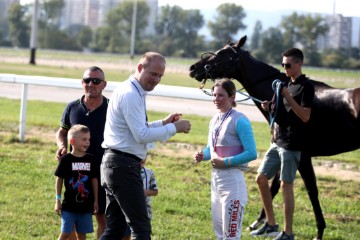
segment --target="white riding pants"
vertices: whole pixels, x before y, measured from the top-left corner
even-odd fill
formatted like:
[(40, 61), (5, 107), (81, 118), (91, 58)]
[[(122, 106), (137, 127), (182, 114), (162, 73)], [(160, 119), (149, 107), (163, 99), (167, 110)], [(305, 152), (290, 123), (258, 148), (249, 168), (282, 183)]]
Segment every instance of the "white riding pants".
[(242, 223), (244, 215), (244, 208), (248, 200), (247, 189), (245, 180), (242, 170), (233, 168), (231, 169), (212, 169), (211, 186), (211, 198), (212, 220), (215, 233), (218, 240), (236, 240), (241, 239), (242, 227)]

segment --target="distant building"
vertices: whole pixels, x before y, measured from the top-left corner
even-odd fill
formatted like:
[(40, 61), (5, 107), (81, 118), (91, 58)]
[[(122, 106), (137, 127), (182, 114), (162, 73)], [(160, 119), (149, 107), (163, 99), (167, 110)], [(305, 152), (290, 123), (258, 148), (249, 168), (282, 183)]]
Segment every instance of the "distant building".
[[(359, 28), (358, 24), (354, 24), (357, 18), (353, 17), (344, 17), (340, 14), (334, 14), (330, 15), (324, 16), (326, 22), (329, 28), (329, 30), (325, 36), (321, 36), (317, 39), (318, 49), (322, 50), (330, 48), (335, 49), (343, 48), (347, 49), (353, 47), (359, 48)], [(354, 35), (355, 32), (358, 35)], [(358, 26), (356, 30), (356, 25)]]
[(1, 18), (5, 18), (7, 17), (7, 13), (9, 8), (13, 3), (20, 4), (20, 0), (0, 0), (0, 16)]
[(360, 48), (360, 17), (353, 17), (352, 20), (352, 47)]
[(7, 14), (10, 7), (13, 3), (20, 4), (20, 0), (0, 0), (0, 35), (5, 36), (7, 36), (9, 31), (7, 21)]
[(152, 35), (156, 34), (155, 33), (155, 25), (158, 13), (158, 0), (146, 0), (147, 3), (150, 9), (150, 11), (148, 19), (148, 24), (145, 30), (144, 29), (145, 34)]
[(329, 31), (325, 39), (325, 44), (326, 48), (336, 48), (334, 49), (343, 48), (350, 48), (351, 46), (352, 32), (352, 18), (350, 17), (344, 17), (340, 14), (335, 14), (337, 15), (333, 15), (326, 17), (326, 20), (329, 26)]
[(87, 0), (65, 0), (65, 4), (62, 15), (61, 20), (61, 28), (66, 29), (64, 28), (68, 28), (72, 25), (83, 25), (85, 21), (84, 22), (85, 16), (85, 1)]
[[(63, 11), (62, 20), (62, 29), (67, 28), (73, 25), (85, 25), (90, 27), (94, 29), (103, 25), (106, 19), (108, 12), (113, 9), (118, 5), (125, 1), (129, 1), (130, 0), (65, 0), (65, 6)], [(150, 9), (150, 13), (148, 19), (148, 25), (145, 31), (147, 34), (151, 34), (155, 33), (155, 23), (157, 14), (158, 4), (158, 0), (137, 0), (138, 2), (142, 1), (146, 1)], [(135, 0), (130, 1), (132, 2)]]
[(100, 4), (98, 0), (87, 0), (85, 1), (84, 14), (84, 25), (90, 26), (90, 27), (94, 28), (98, 27), (99, 23), (99, 17), (100, 11), (99, 13), (100, 5)]

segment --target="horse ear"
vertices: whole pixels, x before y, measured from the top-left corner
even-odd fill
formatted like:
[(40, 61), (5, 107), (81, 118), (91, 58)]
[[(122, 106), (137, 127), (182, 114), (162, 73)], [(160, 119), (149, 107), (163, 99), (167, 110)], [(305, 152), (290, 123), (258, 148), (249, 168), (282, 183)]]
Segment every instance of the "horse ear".
[(247, 39), (247, 37), (245, 34), (236, 44), (235, 46), (238, 47), (242, 47), (245, 43)]
[(227, 45), (229, 45), (231, 43), (230, 38), (228, 38), (226, 44)]

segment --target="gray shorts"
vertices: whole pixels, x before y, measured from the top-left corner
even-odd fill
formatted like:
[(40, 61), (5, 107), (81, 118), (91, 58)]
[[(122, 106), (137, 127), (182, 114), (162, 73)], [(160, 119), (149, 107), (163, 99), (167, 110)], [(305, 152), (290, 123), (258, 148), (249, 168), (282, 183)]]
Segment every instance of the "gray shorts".
[(273, 142), (270, 147), (266, 153), (262, 162), (261, 163), (257, 172), (262, 174), (266, 176), (270, 179), (280, 170), (280, 180), (287, 183), (293, 183), (295, 178), (297, 169), (299, 164), (301, 155), (301, 151), (295, 151), (286, 149), (278, 146)]

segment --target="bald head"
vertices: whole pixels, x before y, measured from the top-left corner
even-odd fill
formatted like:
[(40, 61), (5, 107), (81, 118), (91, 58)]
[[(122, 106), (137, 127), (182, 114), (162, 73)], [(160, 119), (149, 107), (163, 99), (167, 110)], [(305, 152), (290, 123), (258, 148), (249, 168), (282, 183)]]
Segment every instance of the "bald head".
[(135, 79), (137, 79), (142, 88), (146, 91), (152, 91), (155, 87), (160, 81), (165, 72), (166, 62), (164, 56), (159, 53), (153, 52), (146, 52), (139, 61), (137, 68), (134, 74)]
[(146, 68), (150, 66), (153, 60), (154, 61), (159, 61), (164, 63), (164, 65), (166, 64), (165, 57), (159, 53), (155, 52), (146, 52), (139, 61), (139, 64), (142, 64), (144, 68)]

